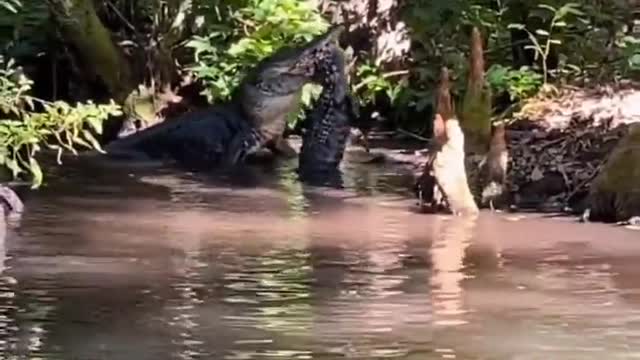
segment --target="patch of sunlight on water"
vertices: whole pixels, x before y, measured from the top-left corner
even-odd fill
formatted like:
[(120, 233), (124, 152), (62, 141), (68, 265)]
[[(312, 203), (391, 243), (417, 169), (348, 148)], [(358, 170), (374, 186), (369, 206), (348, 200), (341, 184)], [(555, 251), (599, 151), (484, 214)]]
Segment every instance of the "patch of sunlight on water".
[(412, 201), (402, 196), (402, 175), (392, 168), (350, 165), (345, 168), (345, 190), (314, 188), (299, 183), (289, 165), (274, 172), (257, 171), (241, 174), (241, 181), (148, 168), (132, 170), (78, 162), (26, 199), (27, 211), (18, 227), (0, 227), (0, 353), (2, 359), (349, 359), (640, 359), (640, 240), (637, 233), (622, 228), (547, 219), (537, 215), (519, 216), (483, 214), (476, 218), (419, 215), (410, 211)]

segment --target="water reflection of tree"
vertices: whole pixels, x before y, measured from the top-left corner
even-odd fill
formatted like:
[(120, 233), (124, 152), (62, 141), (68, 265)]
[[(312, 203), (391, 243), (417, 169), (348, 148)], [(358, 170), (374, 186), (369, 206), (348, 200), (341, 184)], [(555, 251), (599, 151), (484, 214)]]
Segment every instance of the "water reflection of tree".
[(410, 219), (413, 215), (402, 208), (387, 205), (388, 198), (332, 200), (318, 195), (310, 204), (319, 212), (308, 224), (312, 262), (315, 282), (313, 289), (315, 317), (313, 335), (322, 351), (340, 357), (374, 358), (406, 354), (407, 348), (400, 339), (409, 333), (418, 334), (415, 330), (428, 323), (423, 318), (423, 310), (427, 309), (421, 289), (417, 290), (407, 283), (417, 284), (413, 276), (422, 277), (426, 272), (405, 269), (405, 260), (409, 254), (408, 241), (412, 229)]
[(14, 337), (10, 330), (14, 325), (14, 318), (15, 313), (11, 310), (14, 308), (12, 283), (5, 273), (7, 252), (6, 237), (6, 224), (4, 212), (4, 208), (0, 205), (0, 354), (9, 354), (9, 350), (12, 345), (11, 342)]
[(4, 272), (7, 253), (6, 244), (6, 223), (4, 211), (4, 207), (0, 206), (0, 276), (2, 276)]
[(443, 325), (457, 325), (466, 323), (466, 315), (469, 310), (464, 303), (464, 282), (469, 282), (486, 271), (499, 266), (500, 255), (497, 243), (492, 241), (492, 236), (487, 239), (479, 235), (480, 223), (478, 216), (454, 216), (448, 217), (436, 216), (433, 226), (433, 244), (430, 251), (433, 265), (433, 270), (431, 280), (433, 287), (433, 299), (435, 323)]
[(44, 347), (47, 334), (44, 321), (50, 312), (56, 309), (54, 297), (42, 296), (47, 301), (29, 301), (29, 296), (24, 294), (17, 279), (11, 275), (8, 234), (21, 222), (21, 212), (14, 212), (0, 204), (0, 354), (5, 355), (11, 359), (10, 355), (15, 356), (27, 356), (32, 357), (41, 353)]
[(177, 294), (165, 303), (165, 308), (169, 315), (168, 325), (176, 330), (171, 340), (175, 348), (174, 356), (180, 359), (190, 360), (201, 357), (204, 353), (203, 347), (205, 342), (198, 336), (201, 325), (198, 310), (204, 300), (198, 290), (204, 286), (202, 270), (206, 267), (206, 263), (202, 261), (201, 239), (193, 239), (184, 242), (183, 247), (184, 254), (181, 254), (179, 262), (174, 263), (176, 274), (176, 279), (170, 285), (171, 290)]
[(434, 317), (435, 323), (439, 325), (457, 325), (466, 323), (465, 317), (466, 311), (462, 302), (462, 287), (461, 283), (465, 277), (463, 270), (465, 251), (471, 243), (477, 217), (473, 216), (453, 217), (446, 218), (439, 216), (434, 220), (433, 231), (433, 244), (431, 248), (431, 253), (433, 268), (431, 280)]
[[(224, 320), (234, 331), (242, 331), (237, 337), (236, 343), (231, 346), (230, 355), (235, 358), (252, 358), (256, 356), (267, 356), (295, 358), (299, 356), (309, 356), (307, 345), (311, 340), (309, 331), (313, 320), (311, 300), (312, 279), (308, 253), (302, 240), (299, 245), (281, 248), (272, 248), (259, 255), (255, 254), (239, 257), (232, 269), (228, 269), (224, 275), (225, 290), (224, 301), (233, 305), (233, 313), (225, 316)], [(265, 347), (265, 340), (269, 345)]]

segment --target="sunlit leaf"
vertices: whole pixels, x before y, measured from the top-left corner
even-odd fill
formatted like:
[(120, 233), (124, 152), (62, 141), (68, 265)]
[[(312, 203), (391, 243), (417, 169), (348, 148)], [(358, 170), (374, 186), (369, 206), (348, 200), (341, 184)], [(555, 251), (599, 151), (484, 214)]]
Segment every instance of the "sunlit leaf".
[(104, 151), (97, 140), (95, 138), (88, 130), (82, 130), (83, 134), (85, 138), (89, 143), (93, 149), (97, 150), (100, 152), (104, 153)]
[(553, 13), (555, 13), (558, 11), (554, 7), (548, 4), (539, 4), (538, 6), (539, 8), (547, 10)]
[(42, 184), (43, 178), (43, 173), (39, 164), (33, 157), (29, 159), (29, 169), (33, 177), (32, 185), (31, 188), (33, 189), (37, 188)]
[(548, 31), (542, 29), (538, 29), (534, 32), (536, 32), (536, 34), (543, 36), (548, 36), (550, 35)]

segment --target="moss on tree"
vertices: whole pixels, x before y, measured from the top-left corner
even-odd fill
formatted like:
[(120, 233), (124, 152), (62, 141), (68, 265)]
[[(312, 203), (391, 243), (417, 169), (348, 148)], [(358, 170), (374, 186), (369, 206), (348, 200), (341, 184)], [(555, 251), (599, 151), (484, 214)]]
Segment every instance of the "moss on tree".
[(48, 0), (51, 11), (65, 39), (74, 47), (86, 73), (98, 80), (105, 86), (111, 97), (119, 103), (123, 102), (134, 87), (132, 83), (129, 65), (111, 38), (110, 34), (98, 17), (92, 0)]
[(485, 154), (488, 149), (491, 136), (491, 93), (485, 82), (485, 66), (482, 41), (480, 31), (474, 26), (471, 37), (471, 49), (469, 73), (467, 87), (463, 100), (461, 117), (462, 121), (461, 125), (465, 134), (465, 152), (475, 154)]

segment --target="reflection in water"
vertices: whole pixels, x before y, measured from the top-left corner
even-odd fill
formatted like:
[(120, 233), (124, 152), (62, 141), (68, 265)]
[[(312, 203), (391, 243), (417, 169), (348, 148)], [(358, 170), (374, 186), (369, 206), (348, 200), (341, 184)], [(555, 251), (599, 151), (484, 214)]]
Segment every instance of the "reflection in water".
[(464, 318), (465, 311), (462, 302), (462, 282), (466, 275), (462, 271), (465, 252), (471, 243), (477, 216), (472, 215), (468, 216), (456, 216), (445, 218), (441, 216), (437, 216), (434, 221), (433, 232), (433, 244), (430, 250), (433, 264), (433, 271), (431, 281), (433, 286), (432, 293), (434, 308), (434, 324), (439, 325), (461, 325), (467, 322)]
[(13, 322), (13, 317), (12, 313), (15, 305), (14, 305), (12, 300), (14, 296), (11, 285), (13, 285), (12, 279), (5, 275), (7, 251), (6, 244), (6, 223), (3, 208), (0, 206), (0, 237), (0, 323), (0, 354), (8, 354), (10, 348), (14, 345), (9, 342), (15, 338), (13, 333), (16, 325)]
[(175, 269), (175, 280), (170, 286), (175, 296), (166, 302), (165, 307), (168, 317), (167, 325), (173, 329), (175, 333), (172, 343), (175, 347), (173, 358), (189, 360), (199, 358), (207, 353), (203, 348), (204, 342), (198, 338), (200, 324), (196, 310), (204, 302), (199, 298), (198, 293), (204, 286), (200, 274), (201, 270), (206, 267), (206, 263), (200, 260), (200, 240), (184, 248), (185, 252), (182, 259), (177, 259), (180, 263)]
[(6, 238), (7, 226), (3, 209), (0, 206), (0, 275), (1, 277), (5, 269), (5, 265), (7, 253), (6, 244)]
[[(46, 335), (44, 320), (52, 315), (51, 310), (55, 308), (56, 299), (49, 297), (45, 287), (41, 288), (38, 292), (41, 296), (39, 303), (29, 303), (21, 304), (16, 300), (19, 286), (18, 281), (9, 274), (10, 268), (7, 264), (9, 260), (8, 251), (8, 232), (12, 230), (13, 226), (20, 223), (21, 213), (8, 213), (12, 221), (8, 222), (3, 211), (0, 215), (0, 354), (6, 354), (13, 353), (25, 355), (41, 352), (43, 343), (43, 339)], [(1, 205), (0, 210), (4, 209)]]
[(356, 166), (345, 171), (349, 192), (302, 186), (288, 166), (275, 178), (250, 179), (262, 185), (253, 188), (225, 185), (225, 180), (192, 179), (189, 175), (145, 169), (131, 176), (115, 167), (98, 177), (89, 177), (81, 167), (67, 177), (54, 178), (47, 188), (33, 194), (19, 229), (2, 229), (0, 247), (0, 358), (46, 359), (382, 359), (627, 359), (640, 354), (640, 269), (640, 245), (636, 233), (619, 228), (535, 218), (512, 222), (492, 213), (475, 217), (427, 216), (408, 211), (411, 202), (384, 190), (398, 180), (384, 175), (388, 170)]
[[(257, 330), (256, 334), (240, 340), (235, 340), (231, 352), (224, 358), (229, 359), (244, 359), (258, 357), (291, 358), (289, 359), (308, 358), (310, 354), (309, 350), (288, 344), (282, 339), (300, 339), (295, 342), (304, 344), (309, 337), (312, 320), (310, 298), (311, 288), (307, 253), (298, 251), (270, 251), (263, 256), (247, 259), (237, 269), (226, 274), (225, 279), (228, 295), (224, 297), (225, 302), (241, 307), (243, 311), (224, 317), (225, 322), (230, 328)], [(271, 345), (265, 348), (264, 343)]]

